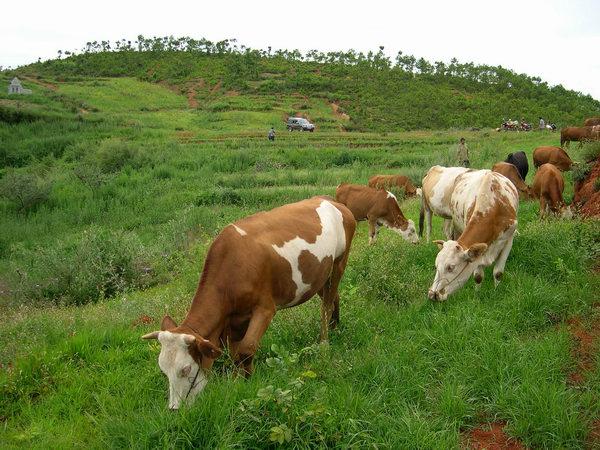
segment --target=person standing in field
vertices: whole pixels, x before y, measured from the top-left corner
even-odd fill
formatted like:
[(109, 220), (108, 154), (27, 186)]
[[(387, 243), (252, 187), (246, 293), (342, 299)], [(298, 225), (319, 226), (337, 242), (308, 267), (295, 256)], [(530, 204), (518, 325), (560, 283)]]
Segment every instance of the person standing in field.
[(462, 166), (467, 168), (470, 167), (470, 163), (469, 159), (468, 148), (465, 141), (464, 137), (460, 139), (457, 149), (457, 153), (456, 154), (459, 166)]
[(546, 128), (545, 122), (543, 118), (541, 117), (539, 117), (539, 130), (544, 131)]
[(269, 141), (274, 141), (275, 139), (275, 132), (274, 127), (271, 127), (270, 131), (268, 133), (268, 137)]

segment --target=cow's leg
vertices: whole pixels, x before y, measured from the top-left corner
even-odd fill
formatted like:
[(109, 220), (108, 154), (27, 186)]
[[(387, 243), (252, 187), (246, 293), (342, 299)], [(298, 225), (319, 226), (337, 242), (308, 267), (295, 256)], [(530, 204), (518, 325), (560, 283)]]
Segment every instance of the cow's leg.
[(432, 226), (432, 212), (430, 208), (426, 207), (425, 206), (424, 214), (425, 224), (426, 238), (426, 242), (430, 242), (430, 237)]
[(473, 273), (474, 280), (476, 284), (476, 288), (479, 288), (484, 278), (484, 266), (482, 265), (478, 265), (480, 266), (477, 266)]
[(328, 329), (333, 328), (339, 323), (339, 299), (338, 288), (347, 263), (349, 253), (348, 249), (339, 261), (334, 261), (331, 276), (326, 282), (323, 288), (323, 294), (321, 308), (321, 325), (320, 342), (328, 342)]
[(512, 247), (513, 243), (514, 235), (514, 231), (507, 240), (506, 244), (499, 254), (494, 265), (494, 269), (493, 272), (495, 287), (498, 285), (503, 275), (506, 262)]
[(234, 356), (236, 364), (243, 367), (246, 376), (252, 375), (253, 369), (253, 359), (258, 347), (260, 340), (268, 327), (275, 313), (275, 307), (264, 307), (260, 306), (254, 310), (244, 337), (239, 344), (235, 345), (236, 349)]
[(369, 233), (369, 245), (371, 245), (375, 243), (376, 242), (379, 226), (377, 222), (377, 217), (369, 216), (368, 215)]
[(443, 231), (446, 237), (446, 239), (453, 239), (453, 229), (454, 229), (453, 225), (453, 221), (450, 219), (445, 219), (443, 225)]
[(540, 219), (542, 219), (544, 218), (546, 214), (547, 204), (546, 200), (543, 194), (540, 197), (540, 210), (539, 215), (540, 213)]

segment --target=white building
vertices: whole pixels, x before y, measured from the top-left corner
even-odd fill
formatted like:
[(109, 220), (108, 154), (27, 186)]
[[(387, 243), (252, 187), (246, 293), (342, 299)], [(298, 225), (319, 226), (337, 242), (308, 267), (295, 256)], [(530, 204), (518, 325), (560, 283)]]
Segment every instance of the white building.
[(26, 89), (22, 87), (21, 81), (16, 77), (11, 81), (11, 82), (8, 88), (8, 94), (30, 94), (33, 92), (29, 89)]

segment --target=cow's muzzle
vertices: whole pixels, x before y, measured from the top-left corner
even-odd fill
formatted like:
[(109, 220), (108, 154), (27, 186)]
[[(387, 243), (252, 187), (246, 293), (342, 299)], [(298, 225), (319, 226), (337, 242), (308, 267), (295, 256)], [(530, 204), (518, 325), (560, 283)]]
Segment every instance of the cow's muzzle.
[(429, 289), (428, 293), (428, 297), (430, 300), (437, 301), (442, 301), (446, 300), (447, 297), (445, 289), (442, 289), (438, 291), (435, 291), (431, 289)]

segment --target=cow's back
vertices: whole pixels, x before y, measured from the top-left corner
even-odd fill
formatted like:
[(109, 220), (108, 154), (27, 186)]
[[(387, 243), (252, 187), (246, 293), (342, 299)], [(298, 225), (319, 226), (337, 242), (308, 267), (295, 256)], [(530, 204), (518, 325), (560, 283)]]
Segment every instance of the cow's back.
[(542, 146), (544, 147), (539, 147), (534, 150), (533, 155), (535, 168), (547, 163), (552, 164), (562, 170), (570, 170), (573, 163), (566, 151), (560, 147), (550, 146)]
[(534, 178), (532, 186), (532, 193), (537, 198), (545, 197), (553, 202), (559, 201), (559, 192), (560, 194), (560, 201), (562, 201), (562, 194), (564, 190), (564, 179), (559, 169), (554, 165), (550, 163), (546, 163), (539, 167)]
[(447, 218), (452, 218), (451, 203), (451, 197), (455, 186), (455, 182), (458, 177), (471, 169), (460, 167), (454, 167), (432, 166), (422, 181), (422, 192), (423, 200), (434, 214)]
[[(487, 213), (492, 206), (497, 210), (493, 213), (505, 216), (516, 217), (519, 200), (517, 189), (511, 181), (502, 174), (485, 169), (466, 172), (457, 178), (455, 188), (451, 198), (452, 217), (454, 224), (458, 231), (462, 232), (470, 220), (478, 215)], [(498, 197), (503, 197), (507, 200), (504, 201)]]
[(381, 189), (361, 185), (342, 183), (336, 190), (336, 200), (346, 206), (351, 212), (356, 221), (361, 221), (366, 219), (369, 211), (375, 207), (384, 208), (384, 204), (386, 200), (388, 193)]
[(217, 237), (209, 249), (201, 282), (227, 293), (228, 300), (238, 302), (244, 298), (243, 304), (252, 307), (254, 300), (251, 296), (270, 295), (279, 307), (297, 304), (313, 296), (320, 288), (329, 275), (334, 261), (348, 252), (355, 231), (356, 223), (352, 214), (344, 205), (326, 197), (313, 198), (252, 215), (227, 226)]

